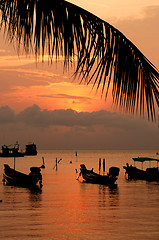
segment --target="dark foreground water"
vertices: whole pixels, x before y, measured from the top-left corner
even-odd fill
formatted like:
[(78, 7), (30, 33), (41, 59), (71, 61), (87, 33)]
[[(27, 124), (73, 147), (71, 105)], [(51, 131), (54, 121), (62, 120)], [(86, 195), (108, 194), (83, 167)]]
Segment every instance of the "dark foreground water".
[[(42, 170), (43, 180), (43, 187), (42, 192), (29, 190), (24, 188), (6, 186), (0, 183), (0, 213), (0, 239), (68, 239), (72, 240), (79, 239), (103, 239), (132, 240), (137, 239), (144, 240), (151, 239), (155, 240), (159, 239), (159, 182), (133, 181), (127, 181), (124, 176), (123, 166), (126, 162), (133, 163), (131, 158), (140, 156), (155, 157), (156, 151), (78, 151), (78, 157), (75, 156), (75, 151), (39, 151), (38, 156), (34, 157), (27, 157), (16, 159), (16, 169), (29, 174), (29, 166), (40, 166), (42, 163), (42, 156), (44, 156), (46, 164), (46, 168)], [(115, 166), (120, 167), (120, 175), (117, 184), (117, 188), (113, 189), (105, 186), (82, 183), (76, 180), (78, 175), (75, 170), (82, 163), (86, 164), (88, 169), (94, 168), (98, 173), (98, 161), (99, 157), (106, 159), (106, 165), (107, 171), (110, 166)], [(2, 180), (3, 164), (8, 163), (12, 168), (13, 164), (13, 159), (0, 159), (0, 175)], [(58, 171), (54, 169), (56, 157), (62, 160), (58, 166)]]

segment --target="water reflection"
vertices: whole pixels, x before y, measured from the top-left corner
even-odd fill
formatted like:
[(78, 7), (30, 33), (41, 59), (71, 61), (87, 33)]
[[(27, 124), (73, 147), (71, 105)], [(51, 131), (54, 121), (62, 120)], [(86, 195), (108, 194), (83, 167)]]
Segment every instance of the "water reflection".
[(90, 196), (91, 198), (90, 204), (94, 204), (94, 205), (98, 204), (98, 207), (101, 208), (110, 208), (119, 206), (119, 189), (117, 185), (114, 185), (114, 187), (111, 187), (103, 185), (94, 184), (86, 183), (82, 183), (81, 181), (80, 185), (81, 191), (81, 198), (90, 200)]
[(24, 207), (29, 201), (32, 205), (32, 207), (36, 207), (36, 209), (39, 205), (40, 207), (40, 203), (42, 199), (42, 189), (37, 186), (38, 187), (32, 188), (25, 188), (17, 186), (10, 186), (3, 184), (3, 190), (2, 195), (3, 201), (4, 203), (8, 203), (15, 204), (15, 205), (21, 203)]
[(99, 207), (106, 207), (108, 205), (110, 207), (115, 207), (119, 205), (119, 193), (118, 186), (116, 185), (113, 186), (115, 187), (110, 187), (102, 185), (99, 185), (98, 188), (99, 192), (98, 190), (99, 195), (98, 193), (99, 201), (98, 199), (99, 203)]
[(37, 208), (41, 207), (42, 195), (42, 189), (41, 189), (37, 187), (37, 188), (32, 189), (28, 189), (29, 197), (29, 201), (31, 205), (32, 208)]
[[(158, 226), (159, 218), (158, 214), (159, 204), (159, 189), (157, 183), (151, 183), (143, 181), (132, 181), (128, 182), (123, 179), (122, 182), (119, 178), (118, 184), (113, 189), (106, 186), (95, 184), (81, 183), (76, 180), (74, 169), (77, 166), (69, 164), (69, 160), (74, 160), (74, 156), (71, 151), (69, 158), (67, 154), (67, 164), (61, 166), (57, 172), (52, 170), (53, 160), (57, 156), (51, 155), (48, 159), (47, 168), (45, 169), (43, 177), (45, 183), (42, 191), (35, 191), (18, 187), (12, 187), (0, 185), (1, 198), (3, 201), (0, 206), (1, 219), (0, 223), (1, 239), (52, 239), (56, 240), (63, 239), (68, 239), (72, 240), (79, 239), (85, 239), (89, 240), (96, 239), (107, 239), (111, 240), (120, 239), (124, 240), (129, 238), (129, 240), (140, 239), (148, 240), (153, 239), (158, 239)], [(90, 152), (84, 157), (89, 159)], [(25, 169), (25, 162), (22, 163)], [(124, 155), (120, 155), (122, 160)]]

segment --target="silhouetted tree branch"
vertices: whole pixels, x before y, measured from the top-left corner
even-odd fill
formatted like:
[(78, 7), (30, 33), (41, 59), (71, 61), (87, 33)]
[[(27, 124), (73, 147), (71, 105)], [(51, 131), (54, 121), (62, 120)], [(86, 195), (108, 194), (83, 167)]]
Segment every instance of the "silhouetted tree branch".
[(124, 110), (133, 113), (139, 110), (143, 115), (146, 107), (148, 118), (155, 119), (155, 109), (159, 107), (159, 72), (153, 65), (139, 50), (133, 43), (126, 38), (123, 34), (108, 23), (85, 10), (70, 3), (63, 0), (0, 0), (0, 7), (2, 15), (0, 23), (7, 33), (10, 40), (16, 39), (18, 44), (18, 48), (23, 47), (27, 53), (32, 50), (36, 56), (48, 54), (55, 57), (64, 56), (64, 66), (68, 67), (73, 60), (77, 60), (75, 75), (79, 75), (86, 84), (92, 83), (98, 90), (101, 85), (103, 93), (107, 96), (112, 81), (113, 86), (112, 90), (113, 102)]

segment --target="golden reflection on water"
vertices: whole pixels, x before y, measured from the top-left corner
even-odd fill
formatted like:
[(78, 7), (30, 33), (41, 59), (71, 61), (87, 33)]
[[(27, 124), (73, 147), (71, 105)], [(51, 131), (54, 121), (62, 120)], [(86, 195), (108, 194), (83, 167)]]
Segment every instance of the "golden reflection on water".
[[(96, 166), (96, 159), (99, 159), (97, 154), (90, 160), (87, 151), (81, 158), (79, 153), (78, 160), (73, 158), (73, 151), (62, 155), (63, 160), (58, 166), (57, 172), (53, 168), (55, 161), (57, 152), (45, 156), (47, 168), (42, 170), (43, 180), (43, 186), (42, 191), (36, 190), (32, 190), (25, 188), (5, 186), (1, 183), (0, 186), (0, 192), (2, 201), (0, 204), (0, 215), (1, 213), (0, 224), (1, 238), (4, 239), (56, 239), (68, 239), (72, 240), (79, 239), (101, 239), (117, 240), (123, 239), (128, 240), (141, 239), (146, 240), (150, 239), (157, 240), (159, 232), (159, 217), (158, 213), (159, 207), (159, 183), (149, 183), (141, 181), (126, 181), (124, 178), (124, 173), (121, 166), (125, 164), (125, 159), (118, 165), (120, 168), (120, 175), (115, 188), (110, 188), (106, 186), (94, 184), (88, 184), (80, 182), (76, 180), (77, 176), (75, 169), (79, 169), (79, 165), (84, 162), (90, 167)], [(21, 168), (23, 172), (31, 165), (38, 166), (40, 157), (38, 156), (32, 163), (30, 157), (23, 161), (17, 160), (17, 168)], [(115, 152), (111, 160), (113, 165), (117, 165), (117, 158), (122, 159), (124, 155)], [(3, 168), (3, 164), (1, 161), (1, 175)], [(69, 163), (72, 159), (72, 164)]]

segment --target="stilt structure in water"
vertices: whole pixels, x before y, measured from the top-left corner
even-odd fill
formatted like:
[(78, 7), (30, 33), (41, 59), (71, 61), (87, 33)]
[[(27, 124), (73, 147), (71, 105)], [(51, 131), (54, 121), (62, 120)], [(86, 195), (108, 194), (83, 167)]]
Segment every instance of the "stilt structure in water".
[(101, 166), (101, 158), (99, 158), (99, 172), (100, 174)]
[(105, 157), (103, 160), (103, 176), (105, 172)]

